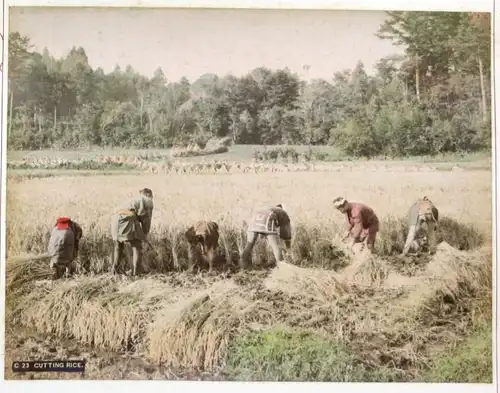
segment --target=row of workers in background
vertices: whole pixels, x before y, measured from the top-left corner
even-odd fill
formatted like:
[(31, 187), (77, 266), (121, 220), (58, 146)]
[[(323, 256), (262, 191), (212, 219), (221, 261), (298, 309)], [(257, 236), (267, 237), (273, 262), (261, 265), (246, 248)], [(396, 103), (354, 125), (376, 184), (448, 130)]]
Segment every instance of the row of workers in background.
[[(114, 243), (113, 264), (112, 271), (115, 272), (123, 257), (125, 243), (129, 243), (133, 251), (131, 275), (135, 276), (142, 259), (142, 247), (150, 230), (153, 210), (153, 193), (151, 189), (146, 188), (139, 190), (139, 195), (128, 201), (113, 214), (111, 224), (111, 233)], [(251, 263), (251, 253), (259, 235), (266, 238), (278, 263), (284, 260), (280, 242), (280, 238), (284, 241), (286, 250), (290, 250), (292, 235), (290, 217), (281, 204), (258, 211), (251, 219), (247, 231), (247, 242), (240, 259), (240, 267), (245, 270)], [(75, 271), (79, 245), (83, 232), (80, 225), (68, 217), (60, 217), (51, 232), (48, 248), (55, 280), (66, 273), (71, 274)], [(377, 234), (380, 228), (380, 222), (373, 209), (361, 203), (350, 202), (341, 196), (333, 200), (334, 207), (346, 216), (346, 230), (342, 238), (344, 242), (349, 239), (348, 246), (351, 251), (354, 244), (362, 242), (361, 249), (366, 247), (373, 253)], [(402, 254), (407, 255), (410, 251), (418, 252), (426, 242), (431, 252), (436, 250), (436, 233), (438, 221), (438, 209), (426, 196), (412, 204), (409, 213), (409, 231)], [(203, 259), (208, 263), (210, 272), (212, 270), (219, 238), (219, 228), (217, 223), (212, 221), (199, 221), (184, 233), (190, 245), (189, 253), (190, 269), (195, 267), (193, 252), (198, 246)]]

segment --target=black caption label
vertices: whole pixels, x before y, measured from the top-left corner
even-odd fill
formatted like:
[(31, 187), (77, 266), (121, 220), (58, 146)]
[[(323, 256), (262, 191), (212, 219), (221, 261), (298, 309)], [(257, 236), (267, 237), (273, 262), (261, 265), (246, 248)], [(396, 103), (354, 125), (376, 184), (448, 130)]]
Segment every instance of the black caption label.
[(14, 361), (12, 365), (12, 371), (15, 372), (85, 372), (85, 360), (54, 360), (52, 361)]

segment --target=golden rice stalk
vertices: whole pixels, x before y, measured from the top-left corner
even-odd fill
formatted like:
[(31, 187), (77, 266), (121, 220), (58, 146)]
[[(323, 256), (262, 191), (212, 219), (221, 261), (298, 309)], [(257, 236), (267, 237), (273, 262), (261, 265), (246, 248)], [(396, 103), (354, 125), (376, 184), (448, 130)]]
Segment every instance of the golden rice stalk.
[(184, 368), (195, 370), (213, 370), (220, 362), (234, 331), (239, 327), (241, 312), (248, 304), (243, 295), (242, 290), (234, 286), (228, 286), (221, 291), (213, 290), (208, 292), (204, 291), (190, 298), (188, 302), (181, 302), (170, 308), (162, 310), (151, 325), (148, 333), (149, 343), (148, 357), (155, 362), (163, 362), (167, 367)]
[[(19, 318), (25, 326), (35, 326), (38, 331), (45, 333), (54, 333), (62, 337), (72, 336), (77, 340), (85, 344), (100, 346), (112, 350), (120, 350), (125, 348), (131, 343), (137, 341), (148, 319), (145, 313), (145, 308), (140, 302), (140, 297), (127, 302), (123, 298), (119, 301), (109, 305), (105, 300), (117, 292), (119, 279), (109, 276), (102, 276), (97, 278), (86, 277), (73, 280), (62, 280), (58, 282), (53, 282), (49, 292), (41, 288), (34, 288), (30, 294), (31, 302), (25, 303), (21, 313), (23, 318)], [(38, 297), (33, 296), (36, 291), (40, 291)]]
[(40, 261), (48, 256), (43, 254), (38, 256), (31, 256), (27, 255), (17, 258), (9, 258), (8, 263), (6, 263), (6, 285), (7, 291), (14, 291), (33, 281), (44, 280), (48, 279), (52, 276), (52, 272), (50, 269), (48, 264)]
[(418, 282), (405, 301), (403, 305), (412, 308), (422, 306), (431, 301), (446, 298), (450, 301), (455, 302), (460, 302), (463, 298), (482, 291), (491, 291), (491, 274), (492, 264), (491, 259), (480, 253), (469, 253), (458, 250), (443, 242), (438, 245), (437, 252), (429, 263), (426, 269), (420, 277), (418, 277)]
[(368, 257), (361, 259), (354, 259), (352, 264), (346, 267), (340, 274), (342, 282), (349, 286), (364, 287), (380, 287), (383, 285), (391, 270), (386, 261), (370, 254)]
[(266, 279), (264, 284), (267, 289), (274, 290), (279, 290), (291, 294), (296, 294), (305, 296), (326, 302), (334, 300), (350, 291), (348, 286), (340, 282), (336, 274), (330, 271), (315, 269), (298, 267), (285, 262), (281, 262)]

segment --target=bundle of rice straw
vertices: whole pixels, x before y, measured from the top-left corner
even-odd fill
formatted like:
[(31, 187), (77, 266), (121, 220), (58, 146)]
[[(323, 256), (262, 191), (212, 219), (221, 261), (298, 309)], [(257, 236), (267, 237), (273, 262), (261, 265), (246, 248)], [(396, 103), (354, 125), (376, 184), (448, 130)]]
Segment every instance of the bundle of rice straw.
[(48, 254), (35, 255), (37, 254), (30, 255), (28, 254), (15, 257), (11, 257), (6, 264), (6, 288), (10, 291), (14, 291), (31, 282), (41, 280), (48, 280), (52, 275), (52, 273), (47, 262), (46, 264), (43, 260), (48, 258)]
[(425, 303), (433, 299), (445, 297), (457, 303), (462, 298), (469, 295), (473, 292), (477, 292), (483, 290), (491, 291), (491, 274), (492, 264), (490, 260), (479, 253), (469, 253), (455, 249), (446, 242), (443, 242), (438, 245), (437, 251), (423, 273), (418, 279), (418, 283), (405, 301), (405, 305), (409, 307), (414, 307)]
[(182, 368), (187, 368), (195, 370), (210, 370), (215, 368), (222, 358), (233, 333), (240, 324), (240, 319), (244, 310), (248, 307), (249, 301), (245, 295), (245, 290), (229, 282), (224, 282), (215, 285), (208, 290), (201, 291), (184, 301), (173, 304), (168, 308), (160, 309), (148, 331), (148, 357), (155, 362), (163, 362), (167, 367)]
[(280, 262), (264, 282), (264, 286), (268, 289), (273, 290), (279, 290), (289, 294), (297, 294), (323, 301), (331, 301), (349, 292), (349, 287), (342, 283), (334, 272), (320, 269), (301, 268), (285, 262)]
[(380, 287), (385, 281), (389, 274), (390, 268), (385, 260), (369, 254), (363, 254), (356, 258), (354, 258), (352, 263), (343, 270), (341, 274), (343, 282), (351, 286), (362, 287)]

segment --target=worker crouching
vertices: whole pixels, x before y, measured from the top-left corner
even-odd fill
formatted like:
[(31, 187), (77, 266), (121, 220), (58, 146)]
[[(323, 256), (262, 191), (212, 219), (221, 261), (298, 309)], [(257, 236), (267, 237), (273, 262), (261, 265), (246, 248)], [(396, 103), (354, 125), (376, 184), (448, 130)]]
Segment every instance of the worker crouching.
[(406, 256), (410, 251), (415, 252), (422, 250), (423, 246), (427, 243), (429, 250), (432, 254), (436, 252), (437, 244), (436, 234), (438, 225), (439, 212), (435, 205), (425, 196), (418, 200), (410, 207), (408, 220), (409, 230), (403, 251), (401, 256)]
[(366, 246), (373, 254), (376, 237), (379, 230), (379, 220), (374, 211), (369, 207), (361, 203), (348, 202), (344, 197), (338, 197), (333, 202), (334, 207), (342, 213), (346, 215), (346, 231), (341, 241), (345, 241), (349, 237), (348, 249), (352, 251), (352, 247), (357, 243), (362, 243), (361, 251)]
[(213, 263), (215, 258), (218, 245), (219, 235), (219, 228), (216, 222), (210, 221), (198, 221), (195, 225), (190, 227), (185, 233), (187, 239), (189, 244), (188, 252), (189, 260), (189, 270), (193, 272), (194, 266), (198, 264), (198, 255), (206, 263), (208, 263), (210, 273), (213, 269)]
[(283, 262), (283, 254), (280, 245), (280, 237), (285, 243), (286, 249), (290, 251), (291, 245), (291, 222), (289, 217), (282, 204), (278, 205), (258, 211), (251, 219), (247, 232), (247, 243), (240, 260), (240, 269), (246, 269), (251, 262), (251, 256), (252, 250), (260, 234), (265, 237), (270, 245), (277, 263)]
[(152, 190), (148, 188), (144, 188), (139, 191), (139, 195), (131, 200), (123, 204), (112, 217), (111, 224), (111, 232), (114, 243), (114, 251), (112, 267), (112, 271), (114, 274), (123, 257), (124, 247), (125, 243), (130, 243), (133, 253), (132, 276), (136, 275), (138, 267), (142, 267), (142, 243), (146, 241), (146, 237), (149, 233), (151, 226), (153, 207), (153, 195)]
[(48, 245), (48, 252), (51, 259), (50, 262), (50, 266), (53, 271), (52, 279), (58, 279), (65, 275), (72, 275), (76, 270), (76, 265), (75, 261), (78, 255), (79, 245), (80, 239), (82, 238), (83, 232), (79, 224), (67, 217), (61, 217), (56, 220), (56, 224), (52, 229)]

